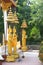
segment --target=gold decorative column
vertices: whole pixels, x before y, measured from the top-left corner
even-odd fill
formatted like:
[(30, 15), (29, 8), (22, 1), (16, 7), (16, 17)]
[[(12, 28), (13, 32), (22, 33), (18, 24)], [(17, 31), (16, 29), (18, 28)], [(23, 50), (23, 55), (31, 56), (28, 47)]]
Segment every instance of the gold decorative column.
[(26, 41), (27, 37), (25, 28), (27, 28), (27, 24), (25, 20), (23, 20), (23, 22), (21, 26), (22, 30), (22, 51), (27, 51), (27, 49), (28, 49), (26, 45)]
[[(6, 61), (10, 61), (8, 62), (13, 61), (17, 60), (15, 59), (13, 54), (12, 51), (13, 45), (12, 47), (13, 41), (13, 33), (12, 35), (13, 30), (9, 25), (8, 34), (8, 52), (9, 56), (8, 54)], [(11, 9), (11, 7), (8, 13), (7, 20), (6, 19), (7, 23), (13, 23), (14, 22), (14, 18), (13, 13)]]
[[(7, 56), (7, 61), (14, 61), (15, 60), (15, 58), (18, 58), (19, 54), (17, 53), (17, 48), (16, 48), (16, 45), (17, 45), (17, 34), (16, 34), (16, 28), (15, 28), (15, 25), (17, 22), (18, 20), (16, 16), (14, 17), (13, 13), (10, 7), (10, 9), (8, 13), (7, 20), (6, 21), (7, 21), (7, 23), (11, 23), (11, 24), (14, 24), (14, 27), (12, 28), (13, 31), (12, 31), (12, 34), (11, 33), (8, 33), (9, 35), (8, 37), (10, 36), (10, 38), (8, 38), (8, 40), (9, 42), (8, 42), (8, 53), (10, 53), (10, 56)], [(12, 48), (14, 49), (14, 52), (12, 51)], [(9, 27), (9, 31), (11, 28)], [(9, 40), (9, 39), (11, 39)], [(12, 56), (14, 56), (12, 57)], [(11, 58), (13, 58), (11, 59)], [(10, 59), (8, 60), (8, 59)], [(10, 44), (11, 44), (11, 45)], [(12, 60), (13, 59), (13, 60)]]

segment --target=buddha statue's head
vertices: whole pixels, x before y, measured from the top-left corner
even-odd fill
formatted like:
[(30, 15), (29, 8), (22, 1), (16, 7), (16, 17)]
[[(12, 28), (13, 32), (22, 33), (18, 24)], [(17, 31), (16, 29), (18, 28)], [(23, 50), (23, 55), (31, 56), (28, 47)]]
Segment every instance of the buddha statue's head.
[(8, 32), (9, 33), (7, 34), (12, 33), (12, 29), (10, 25), (9, 24)]
[(14, 33), (16, 33), (16, 29), (14, 25), (13, 32)]

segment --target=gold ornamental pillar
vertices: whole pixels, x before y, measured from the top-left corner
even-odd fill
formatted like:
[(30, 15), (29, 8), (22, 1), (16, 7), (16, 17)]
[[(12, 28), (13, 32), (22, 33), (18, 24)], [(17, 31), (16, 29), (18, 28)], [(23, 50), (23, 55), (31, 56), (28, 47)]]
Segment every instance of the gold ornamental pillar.
[[(10, 61), (15, 61), (17, 57), (18, 58), (19, 54), (17, 53), (17, 48), (16, 48), (16, 45), (17, 45), (17, 34), (16, 34), (16, 28), (15, 28), (15, 25), (14, 25), (14, 27), (12, 28), (13, 32), (12, 32), (12, 37), (11, 40), (8, 39), (9, 42), (8, 42), (8, 53), (10, 53), (11, 52), (11, 56), (7, 56), (7, 58), (6, 61), (9, 61), (10, 62)], [(11, 7), (8, 13), (8, 16), (7, 16), (7, 23), (16, 24), (16, 23), (19, 23), (17, 22), (19, 20), (17, 19), (16, 15), (14, 16), (12, 10), (11, 10)], [(11, 50), (13, 48), (14, 49), (14, 52), (11, 52)], [(11, 40), (12, 40), (12, 43), (11, 43)], [(12, 45), (9, 45), (9, 44), (12, 44)], [(10, 35), (11, 36), (11, 34)], [(10, 49), (10, 48), (12, 48)], [(8, 38), (9, 38), (9, 37)]]
[(22, 51), (25, 51), (23, 52), (27, 51), (28, 47), (27, 49), (26, 41), (27, 37), (25, 28), (27, 28), (27, 24), (25, 20), (23, 20), (23, 22), (21, 26), (22, 30)]
[[(12, 35), (13, 28), (12, 30), (11, 26), (8, 28), (8, 55), (6, 59), (6, 61), (11, 62), (11, 61), (15, 61), (17, 59), (15, 59), (13, 54), (12, 51), (13, 45), (12, 47), (13, 43), (13, 33)], [(14, 22), (14, 18), (13, 13), (11, 9), (11, 7), (8, 13), (7, 20), (6, 19), (7, 23), (11, 23), (12, 24)]]

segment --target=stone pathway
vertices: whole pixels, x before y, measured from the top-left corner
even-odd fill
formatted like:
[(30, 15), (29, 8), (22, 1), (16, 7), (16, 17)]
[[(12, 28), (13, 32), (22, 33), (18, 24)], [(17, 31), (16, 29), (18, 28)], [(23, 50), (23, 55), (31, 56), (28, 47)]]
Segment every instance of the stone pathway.
[(26, 52), (24, 53), (25, 57), (25, 58), (21, 60), (23, 61), (17, 62), (8, 62), (10, 63), (6, 62), (2, 62), (4, 63), (1, 65), (43, 65), (43, 63), (40, 62), (42, 61), (40, 61), (38, 56), (38, 52), (34, 51), (30, 52)]

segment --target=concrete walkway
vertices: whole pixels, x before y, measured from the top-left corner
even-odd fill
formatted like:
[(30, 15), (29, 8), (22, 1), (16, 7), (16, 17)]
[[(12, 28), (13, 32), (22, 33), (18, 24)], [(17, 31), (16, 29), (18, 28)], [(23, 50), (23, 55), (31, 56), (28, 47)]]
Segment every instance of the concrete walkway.
[(26, 52), (24, 53), (25, 57), (26, 58), (22, 59), (23, 60), (19, 62), (15, 61), (17, 62), (8, 62), (10, 63), (6, 62), (2, 62), (4, 63), (1, 65), (43, 65), (43, 63), (40, 62), (42, 61), (40, 61), (38, 56), (39, 54), (39, 52), (37, 51), (28, 51), (30, 52)]

